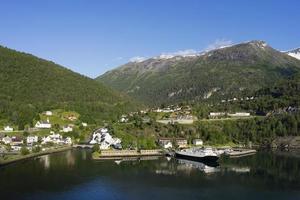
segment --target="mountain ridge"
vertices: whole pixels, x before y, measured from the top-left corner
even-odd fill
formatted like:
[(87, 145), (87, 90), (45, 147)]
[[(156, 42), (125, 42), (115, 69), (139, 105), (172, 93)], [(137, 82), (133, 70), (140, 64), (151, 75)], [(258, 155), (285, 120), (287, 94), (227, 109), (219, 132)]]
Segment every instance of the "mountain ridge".
[[(237, 90), (256, 90), (262, 87), (270, 84), (277, 79), (287, 77), (299, 70), (300, 62), (294, 58), (273, 48), (263, 41), (258, 40), (254, 40), (219, 49), (215, 49), (197, 56), (191, 56), (185, 57), (175, 56), (171, 58), (160, 59), (158, 58), (150, 58), (141, 62), (129, 62), (96, 78), (99, 81), (111, 87), (120, 91), (125, 92), (131, 96), (148, 104), (175, 103), (180, 101), (199, 100), (212, 95), (206, 95), (212, 93), (219, 93), (219, 97), (237, 94)], [(151, 98), (152, 94), (156, 98)], [(240, 78), (235, 77), (240, 76)]]

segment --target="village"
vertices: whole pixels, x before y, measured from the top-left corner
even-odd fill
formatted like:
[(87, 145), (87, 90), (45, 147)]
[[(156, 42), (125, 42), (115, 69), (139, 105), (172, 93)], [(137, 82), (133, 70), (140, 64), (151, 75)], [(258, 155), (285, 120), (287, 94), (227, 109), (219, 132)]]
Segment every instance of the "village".
[[(0, 157), (7, 158), (4, 156), (15, 155), (28, 155), (26, 154), (45, 152), (55, 149), (58, 149), (67, 147), (71, 147), (74, 142), (74, 138), (72, 136), (73, 131), (79, 127), (74, 123), (77, 119), (77, 115), (72, 113), (68, 114), (64, 116), (60, 116), (61, 120), (62, 121), (58, 121), (58, 117), (54, 115), (52, 111), (46, 111), (41, 114), (41, 119), (35, 122), (34, 127), (29, 127), (25, 130), (17, 130), (12, 126), (8, 125), (4, 126), (3, 130), (0, 130)], [(79, 126), (84, 128), (88, 126), (87, 123), (81, 122)], [(51, 119), (56, 123), (51, 123)]]
[[(112, 134), (106, 126), (101, 126), (103, 128), (91, 127), (86, 123), (78, 120), (79, 115), (75, 113), (69, 112), (63, 114), (57, 111), (44, 111), (40, 116), (40, 120), (36, 121), (33, 127), (28, 127), (25, 131), (15, 130), (15, 127), (8, 125), (3, 126), (3, 130), (0, 131), (0, 155), (8, 155), (17, 154), (26, 155), (31, 153), (46, 152), (51, 149), (65, 147), (80, 146), (78, 144), (83, 142), (91, 148), (96, 145), (99, 151), (112, 150), (138, 150), (136, 146), (128, 147), (122, 147), (122, 139)], [(132, 124), (137, 116), (141, 118), (142, 123), (149, 124), (152, 120), (162, 124), (177, 124), (188, 125), (200, 120), (194, 114), (191, 107), (187, 105), (183, 106), (175, 105), (171, 105), (163, 108), (155, 108), (142, 110), (121, 115), (117, 123), (124, 124)], [(203, 140), (200, 138), (193, 138), (192, 141), (188, 141), (186, 137), (174, 137), (157, 137), (155, 141), (156, 148), (165, 149), (181, 149), (193, 146), (203, 146)], [(246, 118), (251, 116), (251, 114), (247, 112), (237, 112), (233, 113), (227, 112), (210, 112), (206, 119), (210, 120), (232, 118)], [(74, 137), (74, 130), (79, 131), (85, 130), (84, 136), (84, 140), (79, 140)]]

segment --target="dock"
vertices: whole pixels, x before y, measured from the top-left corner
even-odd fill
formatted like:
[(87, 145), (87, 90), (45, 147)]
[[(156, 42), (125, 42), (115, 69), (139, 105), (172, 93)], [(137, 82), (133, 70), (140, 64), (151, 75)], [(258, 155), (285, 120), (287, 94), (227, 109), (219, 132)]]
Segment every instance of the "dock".
[(255, 154), (257, 151), (253, 149), (232, 149), (234, 150), (230, 152), (226, 152), (225, 155), (229, 156), (230, 158), (234, 158), (247, 156)]
[(141, 151), (133, 150), (102, 150), (99, 156), (100, 157), (93, 157), (93, 159), (98, 160), (113, 160), (131, 157), (136, 157), (155, 156), (159, 156), (164, 155), (164, 152), (160, 149), (155, 149), (151, 150), (139, 150)]

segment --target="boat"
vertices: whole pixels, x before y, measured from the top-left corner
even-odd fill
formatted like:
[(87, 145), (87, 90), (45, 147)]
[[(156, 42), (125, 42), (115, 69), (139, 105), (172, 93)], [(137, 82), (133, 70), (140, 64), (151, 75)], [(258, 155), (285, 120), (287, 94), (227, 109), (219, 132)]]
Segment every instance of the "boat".
[(198, 161), (208, 163), (213, 163), (217, 162), (220, 156), (220, 154), (212, 149), (213, 148), (192, 148), (188, 149), (185, 149), (180, 151), (176, 151), (175, 154), (176, 158), (180, 158), (194, 161)]

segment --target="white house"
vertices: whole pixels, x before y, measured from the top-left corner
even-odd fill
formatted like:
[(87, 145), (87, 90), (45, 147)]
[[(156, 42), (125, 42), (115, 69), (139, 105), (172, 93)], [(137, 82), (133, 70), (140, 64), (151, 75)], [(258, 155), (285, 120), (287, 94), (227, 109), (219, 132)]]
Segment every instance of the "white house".
[(108, 129), (106, 128), (101, 128), (94, 132), (93, 134), (92, 141), (91, 139), (90, 144), (99, 144), (101, 150), (109, 149), (111, 145), (112, 146), (120, 146), (121, 144), (121, 140), (118, 138), (114, 138), (108, 133)]
[(64, 139), (64, 143), (70, 145), (72, 144), (72, 139), (70, 137), (66, 137), (68, 138)]
[(228, 116), (233, 117), (246, 117), (250, 116), (250, 113), (244, 112), (235, 112), (237, 113), (229, 114), (228, 115)]
[(224, 112), (210, 112), (209, 115), (209, 117), (213, 118), (218, 117), (224, 116), (227, 114)]
[(45, 114), (47, 116), (52, 116), (53, 115), (52, 111), (46, 111)]
[(128, 119), (126, 115), (122, 115), (120, 121), (121, 123), (125, 123), (128, 122)]
[(8, 136), (7, 136), (3, 138), (2, 137), (2, 142), (5, 144), (10, 144), (12, 142), (12, 138)]
[(42, 122), (38, 121), (35, 125), (36, 128), (46, 129), (50, 129), (52, 127), (50, 121), (49, 123), (49, 119), (46, 120), (48, 121), (40, 121)]
[(20, 151), (22, 147), (21, 146), (17, 146), (13, 145), (14, 146), (11, 146), (12, 151)]
[(158, 142), (159, 142), (160, 146), (161, 146), (166, 149), (171, 148), (173, 147), (172, 142), (172, 140), (167, 138), (160, 138)]
[(193, 145), (200, 146), (204, 145), (203, 144), (203, 141), (200, 139), (194, 139), (193, 141)]
[(82, 122), (82, 126), (85, 127), (87, 127), (87, 123)]
[(38, 136), (29, 136), (26, 138), (27, 144), (31, 144), (39, 142), (38, 141)]
[(14, 129), (13, 128), (9, 126), (5, 126), (4, 129), (4, 131), (13, 131)]
[(48, 137), (43, 137), (42, 140), (42, 144), (45, 144), (51, 142), (55, 144), (65, 143), (64, 142), (62, 139), (62, 136), (59, 134), (55, 134), (53, 131), (52, 134), (47, 136)]
[(66, 127), (65, 125), (61, 131), (62, 132), (66, 133), (74, 131), (73, 130), (73, 128), (71, 126), (67, 125)]

